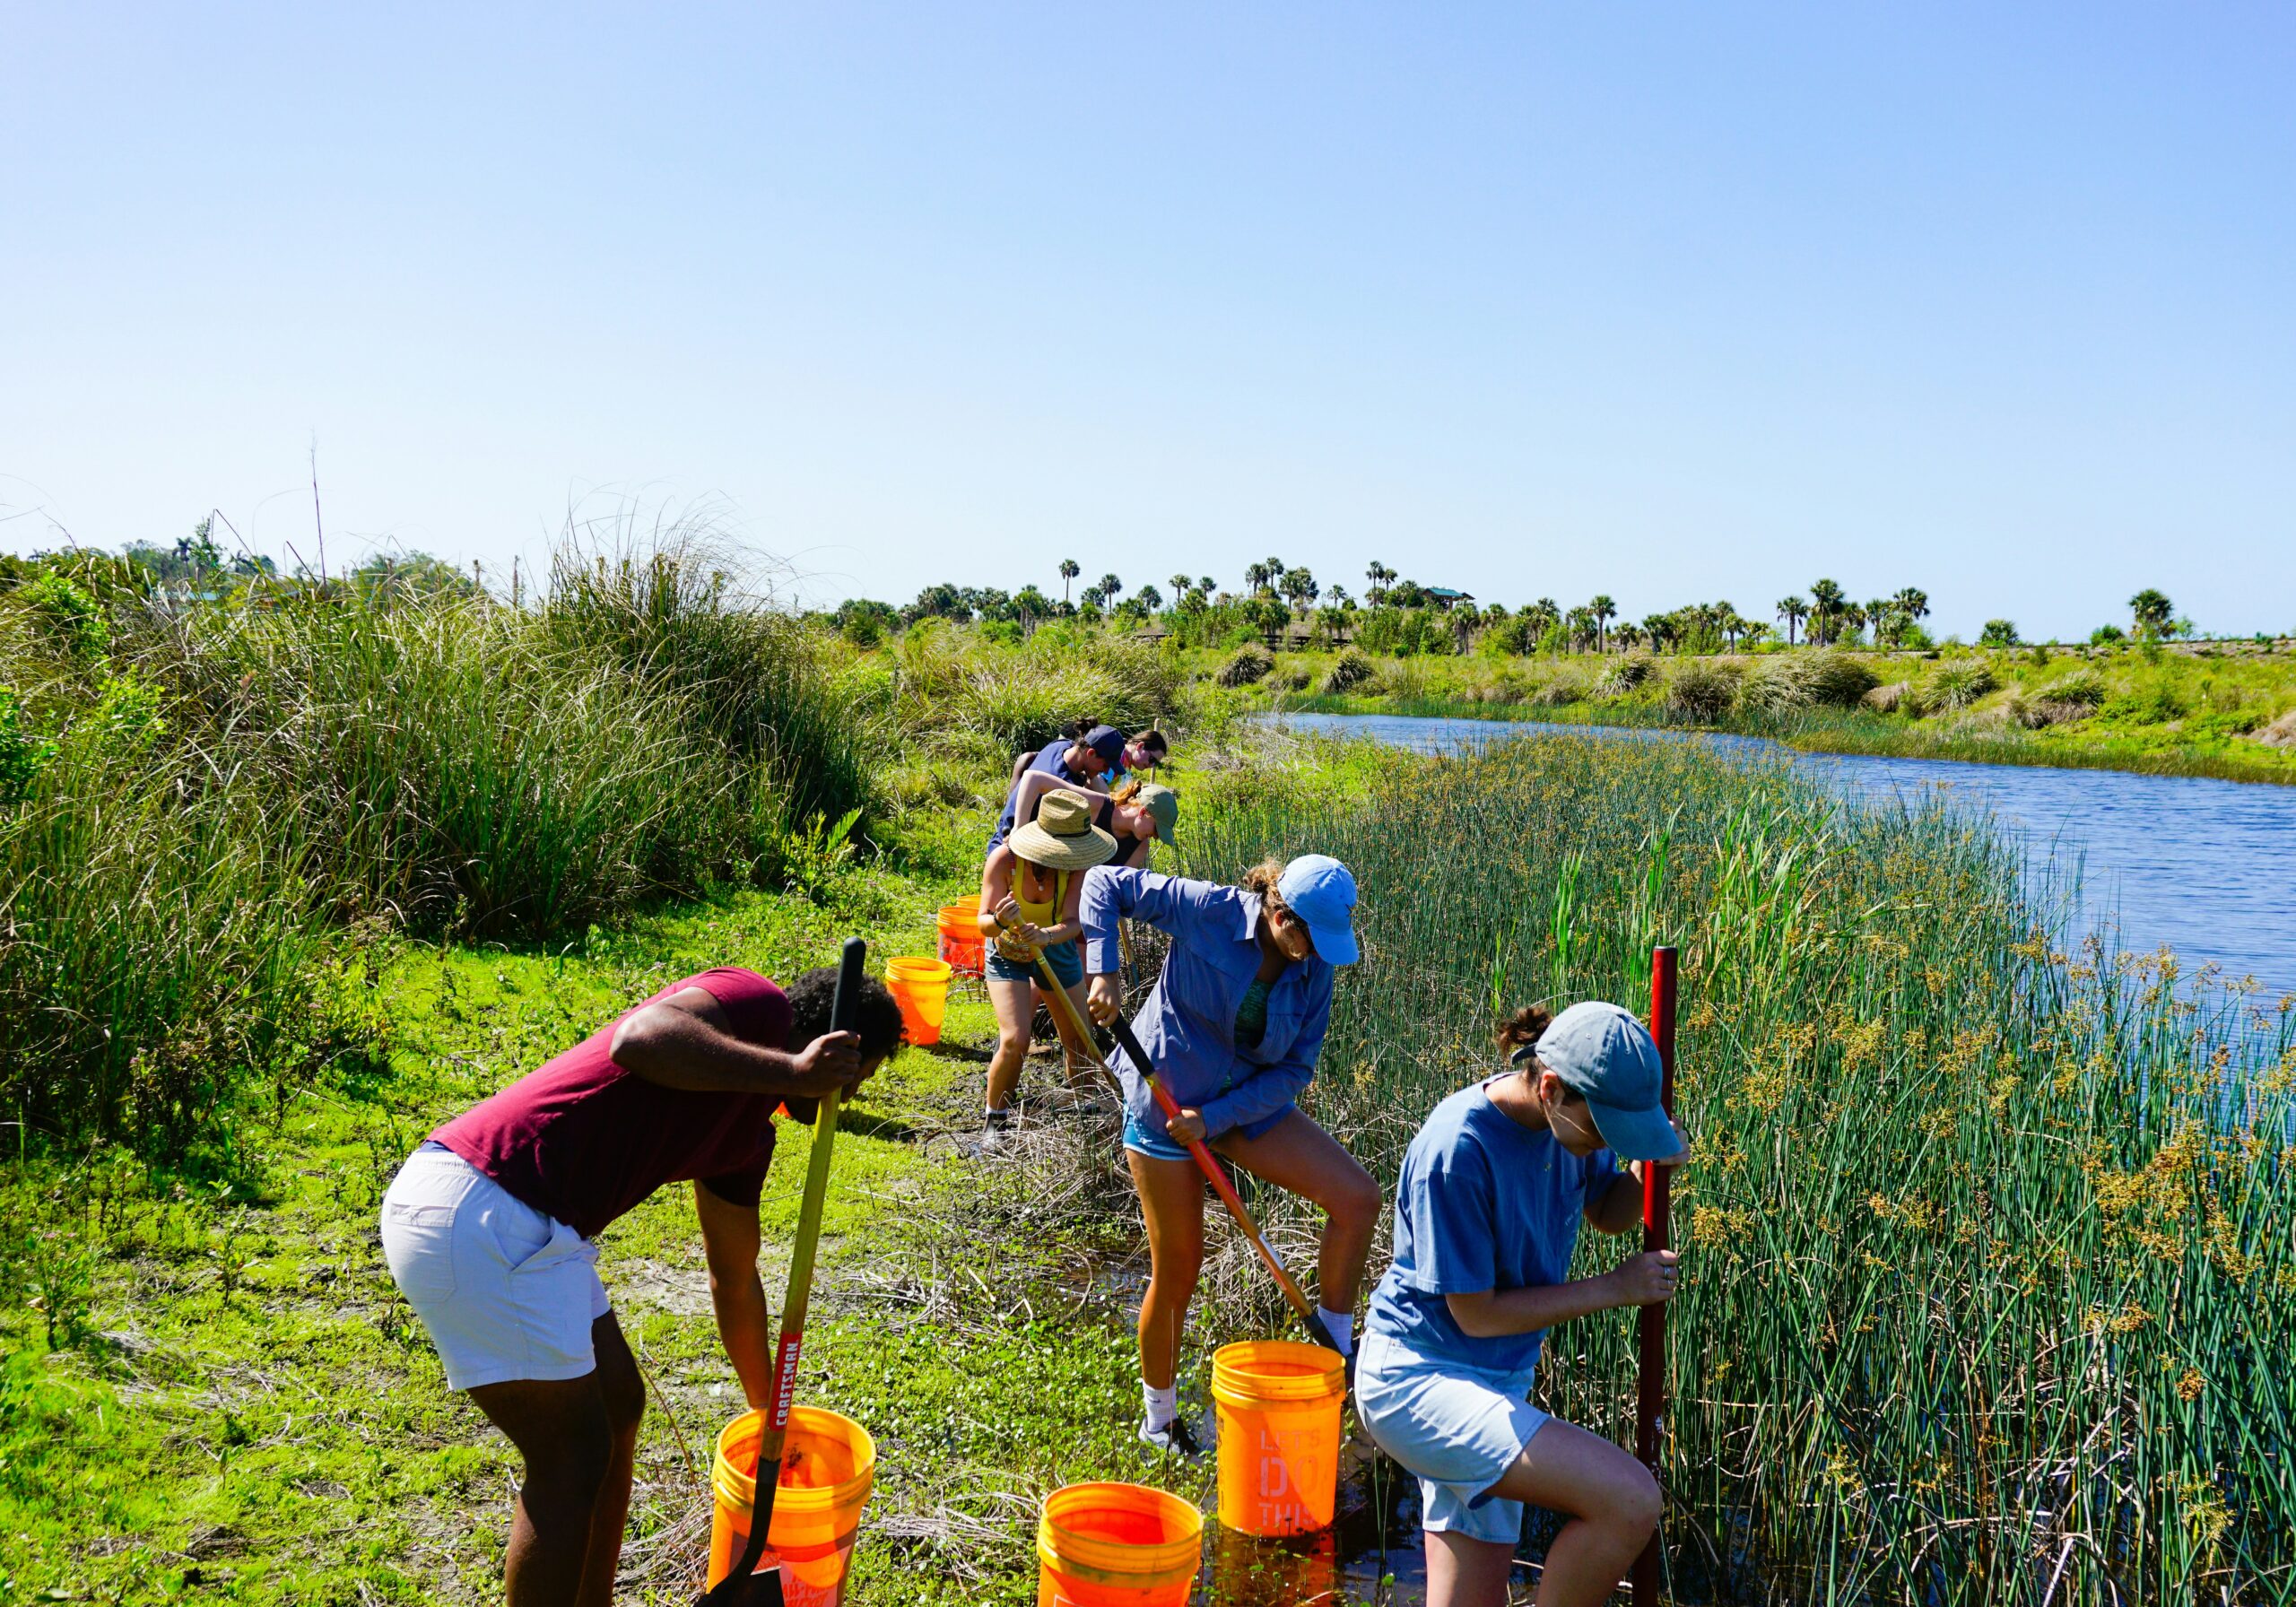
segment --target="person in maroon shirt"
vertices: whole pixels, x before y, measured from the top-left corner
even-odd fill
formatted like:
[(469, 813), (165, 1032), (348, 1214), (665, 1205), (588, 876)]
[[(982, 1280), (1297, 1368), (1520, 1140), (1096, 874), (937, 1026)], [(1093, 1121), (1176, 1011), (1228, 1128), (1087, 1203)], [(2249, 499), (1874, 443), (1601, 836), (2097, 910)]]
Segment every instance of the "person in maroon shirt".
[(511, 1607), (609, 1607), (627, 1512), (644, 1385), (596, 1273), (596, 1235), (668, 1182), (691, 1181), (718, 1332), (752, 1408), (767, 1403), (772, 1371), (769, 1311), (755, 1265), (761, 1244), (758, 1206), (773, 1150), (776, 1111), (809, 1120), (819, 1096), (857, 1089), (902, 1041), (900, 1012), (882, 981), (865, 981), (856, 1033), (829, 1030), (835, 970), (808, 970), (785, 991), (754, 971), (723, 967), (677, 981), (519, 1081), (436, 1129), (397, 1173), (382, 1203), (381, 1240), (394, 1279), (438, 1345), (450, 1387), (465, 1391), (517, 1446), (526, 1464), (505, 1564)]

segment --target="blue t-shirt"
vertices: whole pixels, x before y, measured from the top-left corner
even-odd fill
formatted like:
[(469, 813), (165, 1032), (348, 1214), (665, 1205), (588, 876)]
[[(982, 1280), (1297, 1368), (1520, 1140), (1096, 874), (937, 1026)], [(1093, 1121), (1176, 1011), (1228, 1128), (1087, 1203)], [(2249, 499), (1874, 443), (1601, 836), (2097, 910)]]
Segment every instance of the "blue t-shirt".
[[(1073, 739), (1062, 738), (1047, 744), (1031, 761), (1022, 772), (1023, 779), (1029, 772), (1045, 772), (1074, 785), (1088, 785), (1092, 777), (1074, 772), (1065, 762), (1065, 756), (1074, 744)], [(990, 843), (992, 848), (1001, 844), (1015, 827), (1019, 786), (1017, 781), (1009, 791)]]
[(1366, 1325), (1431, 1359), (1505, 1372), (1521, 1372), (1535, 1366), (1545, 1330), (1481, 1339), (1462, 1332), (1448, 1307), (1444, 1296), (1554, 1285), (1566, 1281), (1587, 1203), (1601, 1198), (1620, 1172), (1607, 1148), (1583, 1159), (1570, 1152), (1548, 1130), (1526, 1128), (1493, 1104), (1481, 1081), (1442, 1100), (1408, 1147), (1396, 1192), (1393, 1261), (1375, 1292)]

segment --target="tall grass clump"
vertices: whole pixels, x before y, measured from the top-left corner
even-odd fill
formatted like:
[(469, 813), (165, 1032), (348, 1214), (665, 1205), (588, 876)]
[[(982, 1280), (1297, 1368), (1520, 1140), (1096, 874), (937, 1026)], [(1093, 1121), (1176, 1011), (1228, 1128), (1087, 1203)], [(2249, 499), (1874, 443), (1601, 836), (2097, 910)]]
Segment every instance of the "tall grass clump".
[(693, 545), (569, 554), (535, 607), (452, 591), (265, 581), (198, 598), (152, 588), (122, 564), (74, 559), (0, 591), (0, 1102), (31, 1132), (72, 1139), (96, 1132), (179, 1151), (229, 1125), (239, 1090), (266, 1075), (293, 1075), (356, 1046), (326, 1005), (345, 935), (397, 929), (555, 941), (656, 897), (781, 876), (786, 862), (828, 851), (869, 799), (866, 765), (877, 739), (811, 629), (754, 604)]
[[(1695, 1598), (1956, 1603), (2285, 1599), (2296, 1562), (2296, 1489), (2288, 1426), (2296, 1419), (2296, 1165), (2292, 1009), (2179, 978), (2168, 958), (2138, 960), (2067, 942), (2027, 892), (2018, 856), (1983, 821), (1942, 812), (1863, 813), (1774, 765), (1738, 762), (1693, 746), (1549, 740), (1390, 767), (1366, 802), (1326, 803), (1286, 788), (1191, 827), (1191, 869), (1227, 876), (1266, 853), (1332, 852), (1357, 873), (1365, 960), (1342, 980), (1311, 1108), (1387, 1180), (1417, 1123), (1443, 1094), (1494, 1068), (1489, 1030), (1514, 1003), (1601, 996), (1642, 1010), (1654, 941), (1683, 951), (1679, 1112), (1695, 1143), (1676, 1194), (1685, 1288), (1674, 1304), (1664, 1480), (1674, 1588)], [(1566, 1325), (1550, 1337), (1540, 1391), (1547, 1408), (1619, 1439), (1631, 1432), (1635, 1325), (1623, 1313)], [(1604, 1269), (1622, 1250), (1589, 1242), (1581, 1273)]]
[(984, 736), (1001, 755), (1044, 744), (1082, 723), (1107, 723), (1130, 731), (1172, 718), (1182, 699), (1182, 681), (1172, 665), (1153, 647), (1058, 625), (1043, 626), (1018, 645), (1004, 645), (927, 620), (904, 632), (891, 656), (890, 695), (893, 718), (906, 736), (965, 741)]

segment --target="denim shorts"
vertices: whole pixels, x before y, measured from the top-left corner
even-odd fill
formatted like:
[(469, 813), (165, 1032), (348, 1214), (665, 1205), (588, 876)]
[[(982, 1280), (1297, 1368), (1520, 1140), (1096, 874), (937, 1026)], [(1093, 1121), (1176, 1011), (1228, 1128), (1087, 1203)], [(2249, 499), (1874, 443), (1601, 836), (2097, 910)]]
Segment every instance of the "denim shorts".
[[(1042, 956), (1064, 987), (1073, 987), (1083, 979), (1083, 961), (1079, 944), (1073, 940), (1043, 950)], [(988, 946), (987, 966), (988, 977), (1013, 982), (1042, 980), (1035, 965), (1013, 961), (997, 950), (992, 941)]]
[[(1127, 1104), (1124, 1121), (1121, 1143), (1123, 1149), (1153, 1159), (1187, 1161), (1193, 1159), (1188, 1150), (1169, 1137), (1160, 1123), (1152, 1128), (1134, 1114)], [(1256, 1139), (1280, 1124), (1294, 1108), (1289, 1105), (1270, 1116), (1231, 1130), (1248, 1139)]]
[(1421, 1481), (1422, 1528), (1512, 1546), (1520, 1542), (1525, 1512), (1523, 1503), (1492, 1497), (1489, 1493), (1550, 1416), (1528, 1402), (1533, 1368), (1509, 1373), (1429, 1359), (1379, 1332), (1367, 1330), (1358, 1361), (1356, 1399), (1359, 1423), (1377, 1444)]

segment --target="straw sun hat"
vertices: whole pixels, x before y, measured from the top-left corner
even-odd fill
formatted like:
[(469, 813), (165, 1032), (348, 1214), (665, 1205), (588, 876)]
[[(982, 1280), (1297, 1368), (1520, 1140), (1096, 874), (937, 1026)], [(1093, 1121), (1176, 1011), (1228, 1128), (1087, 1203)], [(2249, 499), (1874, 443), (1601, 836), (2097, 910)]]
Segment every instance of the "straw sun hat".
[(1105, 863), (1115, 856), (1118, 847), (1112, 836), (1092, 825), (1093, 806), (1074, 793), (1050, 792), (1044, 797), (1034, 820), (1013, 830), (1007, 840), (1017, 856), (1041, 867), (1056, 871), (1076, 871)]

